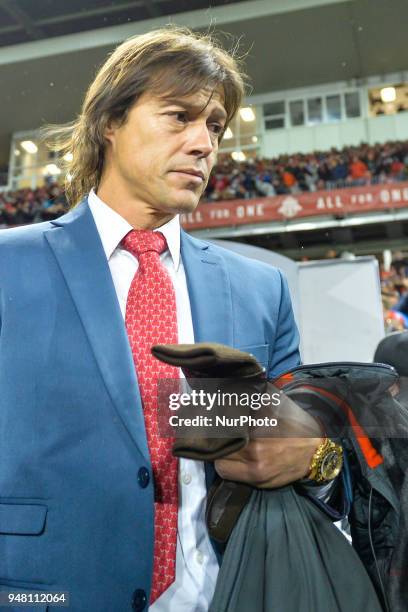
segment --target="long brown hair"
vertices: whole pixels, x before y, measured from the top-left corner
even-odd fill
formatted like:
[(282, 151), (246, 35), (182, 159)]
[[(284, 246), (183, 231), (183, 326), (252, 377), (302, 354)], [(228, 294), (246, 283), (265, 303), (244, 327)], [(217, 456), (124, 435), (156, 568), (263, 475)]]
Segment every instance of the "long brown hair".
[(87, 90), (79, 117), (69, 124), (48, 126), (42, 129), (42, 133), (50, 148), (63, 156), (70, 152), (65, 168), (68, 173), (65, 184), (68, 201), (72, 207), (87, 194), (92, 187), (98, 188), (104, 165), (105, 143), (104, 133), (109, 122), (114, 121), (121, 125), (126, 121), (128, 112), (139, 96), (148, 90), (158, 94), (170, 93), (177, 97), (187, 96), (203, 89), (213, 90), (218, 87), (222, 88), (227, 118), (225, 129), (240, 107), (245, 92), (244, 75), (240, 67), (240, 60), (236, 58), (236, 51), (226, 52), (211, 34), (198, 34), (186, 28), (170, 26), (130, 38), (117, 47), (100, 69)]

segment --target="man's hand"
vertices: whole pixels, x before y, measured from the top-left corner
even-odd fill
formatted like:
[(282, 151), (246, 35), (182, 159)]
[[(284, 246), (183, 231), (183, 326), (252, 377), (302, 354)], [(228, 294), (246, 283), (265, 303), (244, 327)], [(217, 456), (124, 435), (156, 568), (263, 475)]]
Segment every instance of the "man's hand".
[(244, 482), (259, 488), (276, 488), (298, 480), (307, 476), (312, 458), (314, 453), (324, 438), (296, 438), (292, 437), (278, 438), (252, 438), (245, 448), (226, 457), (215, 461), (215, 469), (220, 476), (225, 479), (240, 482)]
[[(250, 440), (246, 447), (221, 459), (215, 461), (215, 469), (222, 478), (234, 481), (244, 482), (260, 488), (276, 488), (301, 479), (308, 475), (312, 458), (317, 448), (323, 441), (321, 425), (315, 418), (306, 412), (288, 397), (282, 394), (279, 406), (270, 406), (261, 410), (257, 416), (271, 416), (277, 419), (277, 430), (267, 432), (267, 428), (260, 428), (252, 429), (250, 433)], [(275, 389), (269, 384), (269, 391)]]

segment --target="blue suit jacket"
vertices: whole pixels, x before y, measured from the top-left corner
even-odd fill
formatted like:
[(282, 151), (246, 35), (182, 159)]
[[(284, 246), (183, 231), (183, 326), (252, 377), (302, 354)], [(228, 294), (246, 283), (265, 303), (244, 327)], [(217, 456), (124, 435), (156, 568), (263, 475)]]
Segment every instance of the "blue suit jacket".
[[(138, 384), (125, 328), (105, 254), (86, 200), (56, 221), (0, 232), (0, 589), (69, 590), (72, 612), (125, 612), (131, 610), (134, 591), (149, 598), (152, 567), (153, 535), (153, 486), (140, 476), (140, 468), (151, 469)], [(186, 273), (196, 341), (215, 341), (253, 352), (272, 377), (299, 363), (298, 335), (293, 316), (287, 286), (279, 270), (193, 238), (182, 232), (181, 251)], [(46, 605), (32, 610), (46, 610)]]

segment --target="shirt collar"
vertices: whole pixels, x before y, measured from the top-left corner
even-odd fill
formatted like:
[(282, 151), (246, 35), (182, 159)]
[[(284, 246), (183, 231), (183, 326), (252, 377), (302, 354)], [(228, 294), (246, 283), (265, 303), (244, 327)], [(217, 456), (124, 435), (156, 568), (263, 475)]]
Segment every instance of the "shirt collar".
[[(122, 240), (133, 227), (118, 213), (100, 199), (93, 189), (89, 192), (88, 201), (102, 244), (105, 253), (108, 261)], [(153, 231), (160, 231), (166, 239), (169, 251), (176, 271), (178, 270), (180, 261), (180, 224), (179, 215)]]

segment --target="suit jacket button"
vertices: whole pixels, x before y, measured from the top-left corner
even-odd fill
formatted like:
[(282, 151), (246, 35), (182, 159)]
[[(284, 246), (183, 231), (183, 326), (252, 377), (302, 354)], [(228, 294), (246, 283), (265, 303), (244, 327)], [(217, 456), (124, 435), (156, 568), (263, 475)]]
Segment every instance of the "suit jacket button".
[(150, 479), (149, 470), (145, 467), (141, 467), (138, 472), (138, 476), (137, 477), (139, 486), (142, 488), (146, 488), (148, 486)]
[(147, 602), (146, 592), (142, 589), (136, 589), (134, 592), (132, 602), (132, 606), (134, 611), (136, 612), (140, 612), (144, 610), (146, 606)]

